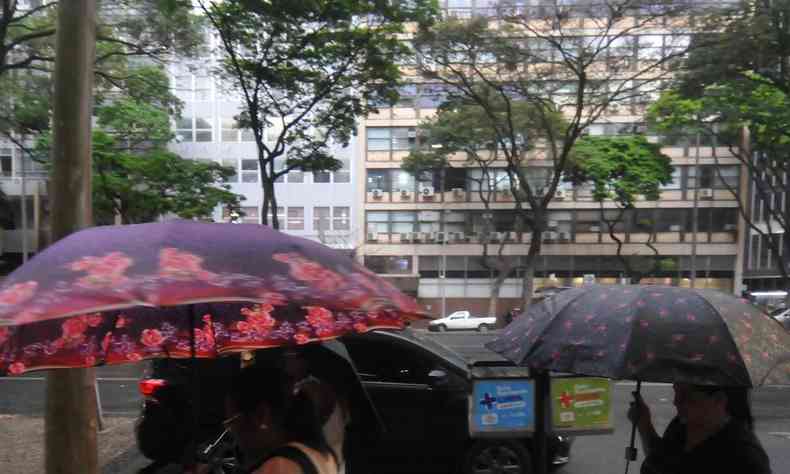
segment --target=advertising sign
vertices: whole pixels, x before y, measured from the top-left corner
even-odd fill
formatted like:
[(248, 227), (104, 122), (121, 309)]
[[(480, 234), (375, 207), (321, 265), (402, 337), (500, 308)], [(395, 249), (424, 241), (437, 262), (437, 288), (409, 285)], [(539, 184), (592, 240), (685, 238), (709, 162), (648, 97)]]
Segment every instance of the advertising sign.
[(612, 398), (611, 383), (609, 379), (588, 377), (565, 377), (561, 378), (553, 378), (551, 384), (551, 404), (553, 427), (556, 432), (579, 434), (607, 434), (613, 432), (613, 421), (611, 415), (611, 402)]
[(502, 433), (510, 434), (531, 432), (534, 428), (534, 383), (526, 379), (484, 379), (474, 381), (473, 392), (470, 399), (470, 435), (475, 436)]

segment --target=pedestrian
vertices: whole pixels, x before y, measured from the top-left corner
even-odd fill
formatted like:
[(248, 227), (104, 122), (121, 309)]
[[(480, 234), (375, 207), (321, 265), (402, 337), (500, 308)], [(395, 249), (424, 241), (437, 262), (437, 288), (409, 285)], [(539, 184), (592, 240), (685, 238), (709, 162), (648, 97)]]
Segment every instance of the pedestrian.
[(637, 424), (646, 458), (641, 466), (641, 474), (698, 474), (704, 472), (750, 474), (771, 474), (769, 459), (754, 431), (749, 397), (750, 389), (694, 385), (674, 383), (674, 404), (678, 413), (670, 422), (663, 435), (659, 436), (653, 425), (651, 411), (639, 394), (634, 393), (634, 399), (628, 412), (628, 418)]
[(237, 439), (243, 471), (253, 474), (337, 474), (337, 460), (324, 435), (318, 410), (307, 390), (298, 384), (291, 387), (287, 375), (277, 368), (262, 366), (252, 366), (242, 370), (232, 382), (226, 402), (227, 419), (225, 423)]

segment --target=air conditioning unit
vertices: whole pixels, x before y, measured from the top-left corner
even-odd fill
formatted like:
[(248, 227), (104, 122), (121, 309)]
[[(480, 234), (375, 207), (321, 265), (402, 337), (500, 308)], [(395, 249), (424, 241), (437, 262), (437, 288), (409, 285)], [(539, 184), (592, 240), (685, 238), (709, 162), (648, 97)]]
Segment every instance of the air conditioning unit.
[(501, 241), (502, 239), (502, 234), (498, 232), (493, 232), (489, 234), (489, 238), (488, 241), (492, 243), (497, 243)]
[(453, 238), (454, 242), (463, 242), (467, 241), (467, 235), (463, 232), (455, 232)]
[(506, 241), (510, 242), (514, 242), (517, 241), (518, 237), (518, 233), (516, 232), (512, 232), (512, 231), (506, 233)]
[(417, 134), (417, 133), (416, 129), (412, 129), (409, 129), (407, 134), (408, 136), (408, 138), (416, 138)]
[(489, 212), (486, 212), (482, 213), (482, 218), (485, 219), (489, 220), (493, 218), (493, 213)]
[(557, 240), (558, 236), (558, 233), (553, 231), (544, 231), (543, 234), (543, 240), (546, 241), (553, 241)]
[(709, 199), (713, 198), (713, 189), (707, 188), (703, 188), (698, 190), (698, 195), (700, 199)]
[(735, 224), (725, 224), (723, 228), (724, 231), (736, 231), (737, 229), (737, 225)]
[(400, 190), (401, 198), (408, 198), (410, 194), (410, 191), (406, 189), (402, 189)]
[(367, 240), (370, 241), (374, 241), (372, 242), (378, 241), (378, 234), (374, 232), (368, 232), (367, 236)]
[(554, 196), (556, 200), (565, 200), (568, 195), (567, 191), (563, 190), (556, 190)]
[(435, 240), (434, 239), (434, 233), (427, 232), (423, 232), (425, 233), (422, 233), (421, 240), (426, 242)]
[(412, 232), (408, 234), (409, 236), (409, 240), (412, 242), (420, 242), (421, 240), (421, 234), (417, 232)]
[(420, 189), (420, 194), (424, 197), (428, 198), (429, 197), (433, 197), (434, 195), (434, 190), (433, 186), (422, 186)]
[(400, 233), (400, 242), (405, 243), (407, 243), (411, 241), (412, 234), (410, 233)]
[(383, 197), (383, 190), (379, 189), (373, 189), (372, 191), (372, 195), (374, 199), (379, 199)]
[(547, 227), (551, 229), (553, 229), (557, 228), (559, 224), (558, 221), (554, 220), (549, 220), (547, 223)]
[(597, 225), (593, 225), (589, 227), (589, 231), (594, 233), (598, 233), (601, 231), (601, 227)]
[(434, 240), (438, 243), (444, 243), (446, 240), (446, 233), (444, 232), (438, 232), (434, 233)]
[(670, 225), (669, 227), (669, 231), (672, 232), (678, 232), (682, 231), (682, 226), (680, 225)]
[(452, 191), (453, 195), (457, 198), (460, 198), (465, 196), (465, 190), (462, 188), (453, 188)]
[(571, 236), (570, 232), (564, 231), (556, 233), (558, 234), (557, 236), (558, 240), (563, 241), (569, 241), (571, 240)]

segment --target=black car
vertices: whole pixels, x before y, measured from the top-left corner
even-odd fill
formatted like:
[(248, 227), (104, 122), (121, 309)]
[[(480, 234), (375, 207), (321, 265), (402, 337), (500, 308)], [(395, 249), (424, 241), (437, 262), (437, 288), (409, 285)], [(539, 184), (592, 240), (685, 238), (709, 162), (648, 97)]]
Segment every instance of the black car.
[[(342, 338), (363, 383), (384, 425), (377, 436), (371, 436), (370, 431), (354, 431), (354, 423), (346, 439), (348, 473), (438, 473), (532, 472), (531, 438), (471, 439), (468, 425), (468, 399), (471, 392), (474, 361), (423, 332), (406, 330), (400, 332), (379, 331)], [(190, 361), (154, 361), (151, 377), (140, 384), (148, 394), (138, 428), (138, 445), (145, 456), (163, 462), (178, 462), (178, 451), (189, 446), (182, 436), (174, 436), (183, 443), (168, 450), (160, 440), (165, 437), (162, 426), (172, 425), (150, 421), (151, 417), (162, 418), (169, 403), (175, 403), (174, 410), (197, 422), (200, 443), (204, 444), (221, 431), (222, 388), (227, 385), (223, 380), (238, 370), (238, 359), (228, 358), (211, 361), (197, 361), (198, 366), (192, 367)], [(549, 439), (549, 452), (552, 466), (568, 462), (570, 439), (555, 435)], [(192, 393), (195, 377), (200, 380), (200, 416), (191, 417), (192, 403), (184, 393)], [(157, 394), (161, 390), (170, 390), (171, 402), (160, 400)], [(170, 459), (161, 458), (163, 452), (170, 452)], [(481, 347), (480, 353), (493, 354)], [(149, 417), (149, 428), (143, 423)], [(182, 392), (178, 397), (172, 392)]]

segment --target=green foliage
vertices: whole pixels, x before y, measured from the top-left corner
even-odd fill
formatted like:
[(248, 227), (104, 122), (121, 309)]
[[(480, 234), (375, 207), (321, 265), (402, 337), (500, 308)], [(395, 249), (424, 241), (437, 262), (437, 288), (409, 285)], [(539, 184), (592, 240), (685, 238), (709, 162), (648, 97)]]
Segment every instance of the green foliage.
[[(257, 2), (246, 0), (229, 0), (221, 2), (201, 2), (202, 7), (221, 38), (222, 60), (220, 73), (243, 97), (245, 110), (238, 118), (239, 127), (252, 129), (259, 150), (264, 194), (264, 223), (268, 222), (268, 213), (276, 204), (272, 183), (276, 178), (294, 170), (335, 170), (340, 164), (332, 155), (330, 143), (347, 144), (356, 130), (356, 119), (375, 109), (369, 104), (397, 100), (396, 87), (401, 76), (397, 62), (412, 52), (398, 37), (407, 22), (429, 23), (436, 11), (436, 2), (432, 0), (401, 2), (354, 0), (335, 1), (325, 0), (298, 1), (280, 0)], [(279, 132), (272, 143), (264, 140), (265, 130), (275, 126)]]
[(644, 136), (636, 136), (596, 137), (589, 136), (579, 139), (574, 146), (566, 179), (576, 184), (589, 183), (593, 185), (593, 196), (596, 201), (614, 200), (623, 207), (633, 207), (633, 203), (640, 194), (650, 200), (659, 200), (660, 186), (671, 181), (672, 170), (671, 159), (661, 153), (659, 145), (648, 142)]

